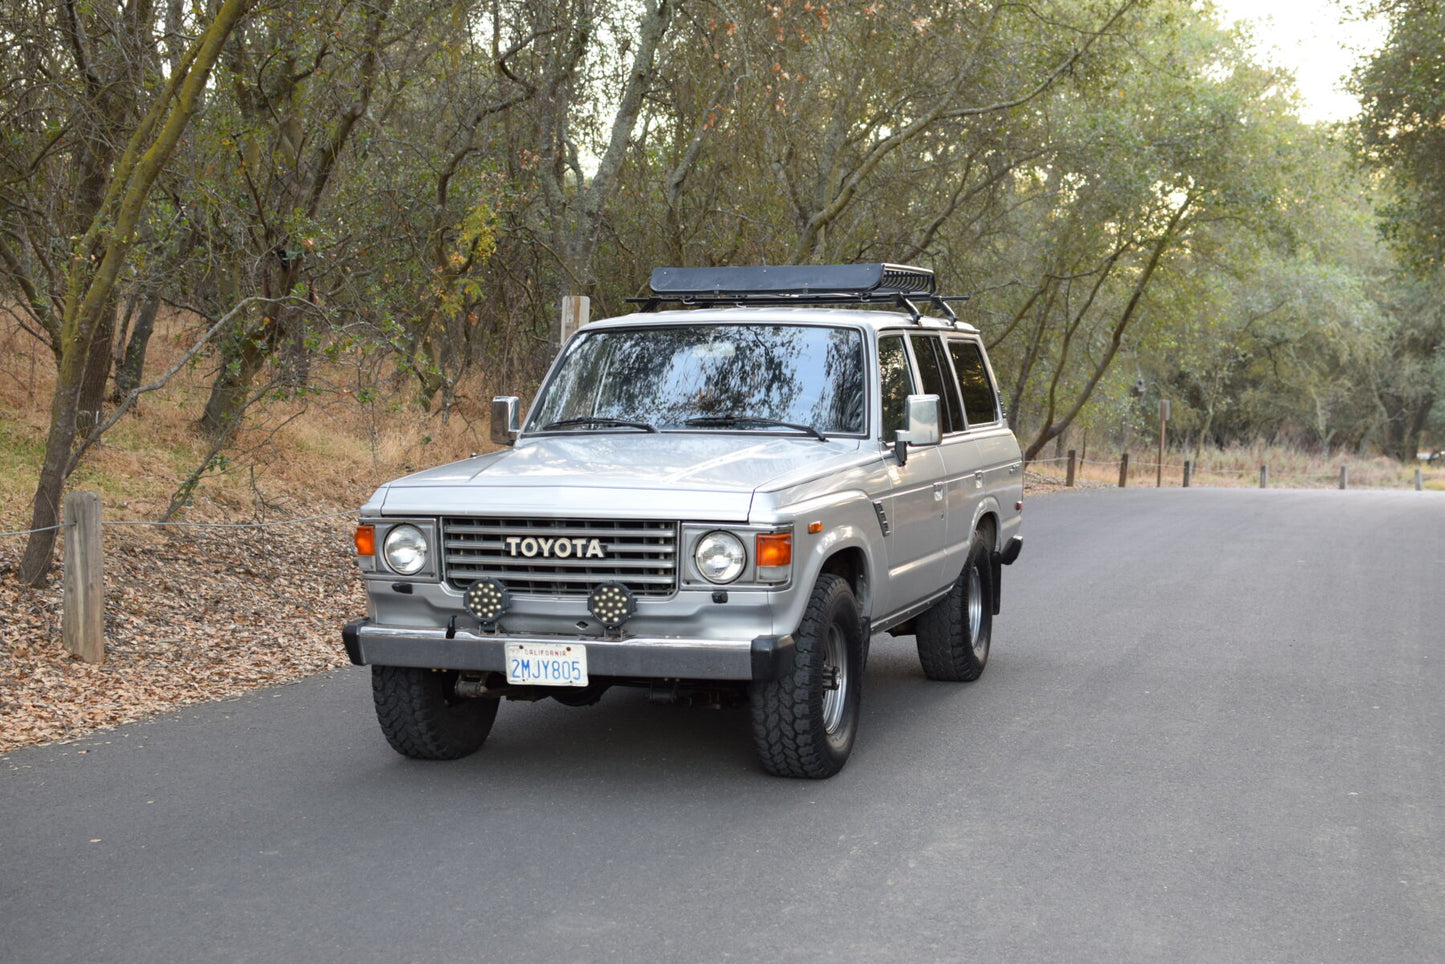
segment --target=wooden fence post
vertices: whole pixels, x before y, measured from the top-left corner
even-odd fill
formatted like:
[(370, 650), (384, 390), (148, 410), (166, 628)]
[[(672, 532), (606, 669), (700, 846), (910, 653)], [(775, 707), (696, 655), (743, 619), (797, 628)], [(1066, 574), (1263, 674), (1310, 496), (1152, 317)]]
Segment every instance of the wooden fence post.
[(1156, 487), (1162, 487), (1162, 479), (1165, 450), (1166, 427), (1170, 416), (1170, 401), (1162, 398), (1159, 402), (1159, 427), (1158, 452), (1156, 474)]
[(575, 332), (588, 323), (590, 315), (590, 299), (586, 296), (580, 296), (568, 295), (563, 297), (559, 325), (559, 333), (558, 344), (563, 343)]
[(1419, 467), (1414, 470), (1414, 486), (1416, 491), (1423, 491), (1423, 486), (1422, 471)]
[(1262, 489), (1268, 487), (1268, 467), (1266, 463), (1265, 465), (1261, 465), (1260, 472), (1260, 486)]
[(87, 663), (101, 663), (105, 656), (104, 629), (104, 583), (100, 496), (94, 492), (73, 492), (66, 495), (64, 502), (64, 555), (62, 633), (64, 643), (68, 651), (79, 656)]
[(1345, 490), (1348, 486), (1348, 465), (1345, 466), (1341, 466), (1339, 480), (1339, 490)]
[(1183, 481), (1182, 486), (1186, 488), (1190, 487), (1191, 482), (1192, 464), (1191, 460), (1185, 460), (1183, 464)]
[(1127, 484), (1128, 474), (1129, 456), (1127, 452), (1121, 454), (1119, 481), (1119, 487), (1124, 488)]
[[(1076, 473), (1076, 450), (1069, 450), (1067, 460), (1066, 487), (1072, 487), (1075, 485)], [(1417, 469), (1417, 480), (1419, 474)]]

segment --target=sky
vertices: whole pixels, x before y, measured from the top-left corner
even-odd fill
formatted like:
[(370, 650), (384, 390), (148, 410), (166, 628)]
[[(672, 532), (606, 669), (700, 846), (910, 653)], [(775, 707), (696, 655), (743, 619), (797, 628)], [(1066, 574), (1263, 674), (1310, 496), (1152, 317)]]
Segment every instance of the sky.
[(1358, 102), (1340, 87), (1359, 59), (1382, 45), (1385, 35), (1384, 23), (1363, 21), (1348, 11), (1353, 4), (1330, 0), (1213, 0), (1222, 22), (1244, 21), (1252, 26), (1259, 60), (1293, 70), (1303, 99), (1301, 115), (1305, 121), (1339, 121), (1358, 112)]

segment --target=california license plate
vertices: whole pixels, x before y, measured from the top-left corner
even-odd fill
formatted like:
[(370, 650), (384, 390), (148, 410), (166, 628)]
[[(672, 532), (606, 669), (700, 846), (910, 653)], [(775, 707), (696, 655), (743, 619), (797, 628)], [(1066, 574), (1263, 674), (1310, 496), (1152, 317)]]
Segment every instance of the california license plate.
[(509, 642), (504, 645), (506, 678), (508, 683), (524, 685), (588, 686), (586, 647), (580, 644), (545, 644)]

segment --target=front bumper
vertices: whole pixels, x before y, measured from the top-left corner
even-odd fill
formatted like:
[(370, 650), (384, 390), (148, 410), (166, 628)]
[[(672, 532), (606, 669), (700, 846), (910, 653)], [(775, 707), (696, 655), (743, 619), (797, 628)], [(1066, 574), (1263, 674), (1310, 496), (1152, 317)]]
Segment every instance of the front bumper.
[(586, 645), (589, 675), (648, 679), (771, 680), (792, 671), (794, 642), (792, 635), (762, 636), (749, 640), (720, 640), (662, 637), (636, 637), (619, 640), (546, 636), (486, 635), (461, 630), (400, 628), (378, 625), (365, 618), (345, 624), (342, 638), (352, 663), (476, 671), (504, 672), (504, 645), (508, 642), (547, 644), (561, 642)]

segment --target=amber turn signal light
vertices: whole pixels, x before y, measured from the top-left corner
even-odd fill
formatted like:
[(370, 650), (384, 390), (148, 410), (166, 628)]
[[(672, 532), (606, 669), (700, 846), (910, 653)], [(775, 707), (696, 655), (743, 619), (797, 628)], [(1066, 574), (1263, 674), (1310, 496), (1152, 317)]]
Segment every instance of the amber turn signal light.
[(371, 525), (359, 525), (356, 530), (354, 540), (358, 556), (375, 556), (375, 527)]
[(756, 564), (760, 567), (783, 567), (791, 565), (792, 539), (791, 533), (778, 533), (776, 534), (759, 534), (756, 538)]

